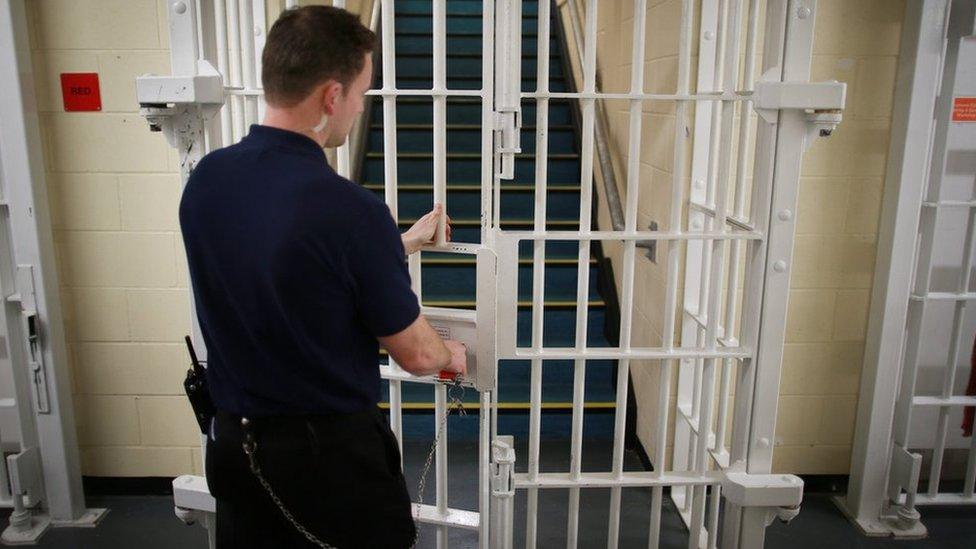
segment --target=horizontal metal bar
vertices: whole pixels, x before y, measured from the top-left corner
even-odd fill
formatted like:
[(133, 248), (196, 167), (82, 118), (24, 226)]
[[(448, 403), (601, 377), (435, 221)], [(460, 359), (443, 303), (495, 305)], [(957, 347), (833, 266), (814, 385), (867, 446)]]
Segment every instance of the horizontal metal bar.
[(709, 471), (703, 474), (682, 471), (658, 473), (641, 471), (639, 472), (625, 472), (619, 477), (615, 478), (613, 472), (584, 472), (575, 480), (570, 473), (539, 473), (535, 480), (530, 480), (527, 474), (514, 474), (514, 484), (516, 489), (538, 488), (542, 489), (561, 488), (593, 488), (622, 487), (719, 485), (725, 475), (720, 471)]
[(940, 396), (914, 396), (911, 403), (916, 406), (956, 407), (959, 406), (976, 406), (976, 396), (952, 396), (947, 398)]
[(479, 512), (450, 508), (449, 507), (446, 514), (442, 514), (434, 505), (411, 503), (414, 518), (419, 522), (436, 525), (453, 527), (477, 531), (480, 524), (480, 516)]
[(976, 293), (972, 292), (932, 292), (925, 294), (913, 294), (910, 299), (917, 301), (963, 301), (976, 300)]
[(376, 89), (367, 91), (365, 95), (370, 96), (388, 96), (392, 97), (401, 96), (413, 96), (426, 97), (437, 96), (460, 97), (472, 97), (479, 98), (483, 96), (485, 92), (481, 90), (465, 90), (445, 89), (441, 90), (431, 89), (397, 89)]
[[(494, 405), (492, 405), (500, 410), (529, 410), (532, 404), (528, 402), (501, 402)], [(430, 402), (405, 402), (400, 405), (403, 410), (434, 410), (435, 404)], [(544, 410), (573, 410), (574, 402), (544, 402), (539, 405)], [(607, 402), (586, 402), (581, 405), (585, 410), (605, 410), (615, 408), (616, 403), (612, 401)], [(467, 402), (461, 406), (466, 410), (480, 410), (481, 404), (477, 402)], [(382, 402), (377, 405), (382, 409), (389, 409), (392, 405), (389, 403)]]
[(621, 233), (609, 231), (592, 231), (587, 233), (579, 231), (503, 231), (506, 235), (522, 240), (575, 241), (584, 241), (605, 240), (609, 241), (654, 240), (692, 241), (697, 240), (762, 240), (763, 235), (757, 232), (697, 232), (693, 233), (662, 231), (636, 231), (628, 233)]
[[(732, 215), (726, 215), (726, 223), (745, 231), (755, 231), (755, 227), (746, 219)], [(689, 201), (689, 206), (690, 208), (701, 212), (711, 217), (716, 217), (716, 213), (714, 207), (704, 204), (692, 201)]]
[(969, 208), (976, 207), (976, 201), (959, 201), (947, 200), (945, 201), (923, 201), (922, 203), (923, 207), (931, 208), (950, 207), (954, 207)]
[[(976, 495), (971, 496), (967, 496), (961, 493), (940, 493), (933, 496), (926, 493), (920, 493), (915, 496), (914, 504), (919, 505), (931, 505), (935, 506), (942, 505), (972, 505), (976, 504)], [(905, 498), (905, 494), (900, 494), (899, 503), (904, 503)]]
[(673, 348), (669, 349), (660, 347), (642, 348), (632, 348), (628, 350), (622, 350), (618, 348), (588, 348), (584, 350), (569, 348), (545, 348), (537, 350), (527, 347), (516, 347), (514, 357), (518, 359), (529, 358), (538, 358), (552, 360), (565, 360), (576, 359), (597, 360), (620, 359), (628, 358), (642, 360), (716, 359), (737, 358), (746, 358), (751, 357), (751, 350), (745, 347), (738, 347), (709, 351), (693, 348)]
[[(367, 96), (394, 97), (402, 96), (407, 97), (434, 97), (438, 96), (457, 97), (466, 97), (481, 98), (485, 93), (481, 90), (457, 89), (395, 89), (378, 89), (368, 90), (365, 95)], [(224, 93), (227, 95), (238, 96), (263, 96), (264, 92), (263, 88), (256, 88), (232, 87), (224, 86)]]
[(416, 383), (432, 384), (433, 385), (444, 383), (446, 382), (433, 375), (429, 376), (416, 376), (401, 370), (394, 370), (391, 366), (384, 364), (379, 365), (381, 376), (383, 379), (399, 381), (406, 381)]
[(557, 99), (596, 99), (615, 100), (619, 99), (640, 100), (683, 101), (742, 101), (750, 99), (751, 94), (729, 93), (672, 94), (624, 93), (578, 92), (523, 92), (520, 96), (524, 99), (538, 99), (542, 98)]
[[(716, 443), (716, 434), (714, 430), (709, 429), (706, 445), (707, 445), (707, 450), (711, 457), (721, 469), (726, 469), (729, 465), (730, 456), (724, 446), (724, 442), (720, 444)], [(689, 406), (677, 405), (677, 416), (685, 421), (688, 425), (690, 429), (696, 437), (700, 436), (699, 429), (699, 422), (697, 418), (692, 417)]]

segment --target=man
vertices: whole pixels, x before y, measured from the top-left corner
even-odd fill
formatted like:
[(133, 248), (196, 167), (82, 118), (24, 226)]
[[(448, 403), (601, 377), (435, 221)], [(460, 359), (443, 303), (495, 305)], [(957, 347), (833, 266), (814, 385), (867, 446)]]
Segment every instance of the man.
[(322, 148), (344, 144), (370, 86), (375, 35), (344, 10), (318, 6), (286, 11), (270, 30), (262, 59), (267, 115), (240, 143), (208, 154), (195, 168), (182, 197), (180, 217), (200, 326), (208, 351), (207, 381), (218, 412), (208, 440), (206, 471), (211, 492), (217, 500), (216, 538), (218, 547), (409, 547), (415, 532), (397, 442), (379, 411), (380, 383), (377, 359), (380, 344), (407, 372), (417, 375), (466, 372), (463, 344), (442, 340), (419, 313), (417, 299), (411, 290), (404, 256), (432, 239), (442, 209), (436, 208), (401, 237), (387, 207), (372, 193), (338, 176), (328, 165)]

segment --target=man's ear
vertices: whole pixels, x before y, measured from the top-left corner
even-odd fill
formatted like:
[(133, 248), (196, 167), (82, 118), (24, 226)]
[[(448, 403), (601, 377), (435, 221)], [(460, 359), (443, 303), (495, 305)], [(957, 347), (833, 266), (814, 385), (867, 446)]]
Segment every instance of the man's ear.
[(325, 84), (322, 92), (323, 94), (324, 111), (327, 116), (332, 116), (335, 111), (335, 106), (343, 91), (343, 87), (341, 83), (331, 80)]

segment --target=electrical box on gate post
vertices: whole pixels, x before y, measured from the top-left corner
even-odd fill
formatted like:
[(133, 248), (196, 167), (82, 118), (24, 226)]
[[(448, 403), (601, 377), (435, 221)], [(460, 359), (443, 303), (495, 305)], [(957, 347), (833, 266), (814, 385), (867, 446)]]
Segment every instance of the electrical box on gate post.
[(475, 255), (476, 264), (476, 310), (438, 307), (422, 307), (422, 313), (429, 323), (442, 338), (460, 341), (467, 347), (467, 374), (462, 383), (475, 388), (479, 391), (494, 390), (497, 371), (495, 347), (495, 324), (496, 296), (495, 285), (496, 263), (495, 253), (490, 249), (477, 244), (450, 243), (444, 248), (431, 248), (430, 251)]

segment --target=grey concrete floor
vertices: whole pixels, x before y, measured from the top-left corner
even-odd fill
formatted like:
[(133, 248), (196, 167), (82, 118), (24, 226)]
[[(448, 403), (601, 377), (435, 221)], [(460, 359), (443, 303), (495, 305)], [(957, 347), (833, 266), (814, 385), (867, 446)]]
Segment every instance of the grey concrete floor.
[[(800, 514), (790, 525), (775, 523), (767, 530), (767, 548), (869, 548), (890, 547), (902, 549), (931, 548), (976, 548), (976, 508), (922, 508), (923, 520), (929, 530), (928, 539), (909, 541), (862, 537), (831, 503), (829, 494), (807, 493)], [(189, 549), (206, 547), (205, 531), (199, 526), (186, 526), (173, 516), (172, 498), (164, 495), (101, 495), (89, 493), (89, 506), (110, 508), (110, 512), (101, 525), (93, 529), (56, 529), (48, 532), (37, 548), (172, 548)], [(452, 506), (474, 509), (477, 496), (477, 473), (474, 443), (456, 442), (450, 448), (450, 489)], [(564, 547), (568, 497), (566, 490), (543, 490), (539, 496), (538, 545), (542, 548)], [(646, 548), (650, 491), (645, 489), (627, 489), (623, 491), (620, 548)], [(605, 547), (610, 490), (591, 489), (581, 495), (580, 548)], [(686, 532), (671, 502), (665, 498), (661, 547), (687, 547)], [(563, 441), (543, 441), (541, 471), (556, 471), (568, 466), (568, 444)], [(602, 440), (589, 440), (584, 446), (584, 470), (596, 470), (609, 466), (610, 443)], [(405, 448), (408, 485), (416, 486), (427, 443), (407, 441)], [(516, 547), (524, 546), (526, 493), (519, 491), (516, 500)], [(473, 533), (451, 531), (449, 542), (451, 548), (476, 547), (476, 538)], [(424, 527), (418, 547), (435, 547), (433, 529)], [(626, 469), (642, 469), (636, 453), (627, 452)], [(9, 511), (1, 511), (0, 528), (5, 528)], [(433, 483), (429, 483), (426, 501), (433, 499)], [(518, 447), (518, 455), (523, 458), (525, 448)]]

